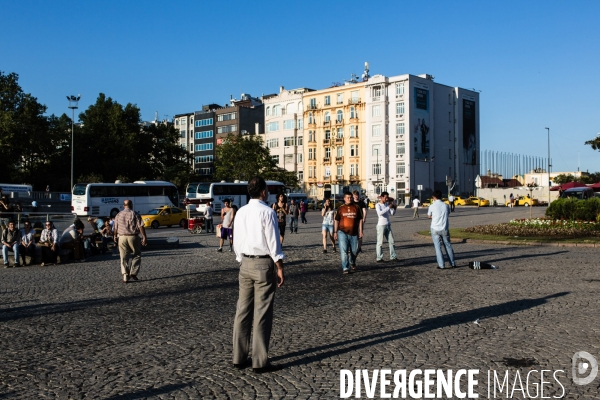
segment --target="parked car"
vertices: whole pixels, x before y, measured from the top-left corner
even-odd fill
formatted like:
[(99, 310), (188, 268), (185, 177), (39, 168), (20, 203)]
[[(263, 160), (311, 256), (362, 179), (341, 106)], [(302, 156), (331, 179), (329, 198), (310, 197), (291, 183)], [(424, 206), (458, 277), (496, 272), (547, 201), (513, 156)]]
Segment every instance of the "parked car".
[(490, 201), (481, 197), (472, 196), (467, 199), (467, 200), (471, 202), (473, 204), (481, 206), (479, 207), (490, 206)]
[[(525, 195), (527, 196), (520, 196), (517, 198), (515, 198), (515, 206), (538, 206), (540, 202), (536, 199), (531, 198), (529, 195)], [(505, 204), (507, 207), (510, 206), (510, 200), (507, 200)]]
[(561, 194), (561, 198), (573, 198), (583, 200), (589, 199), (595, 197), (595, 194), (592, 188), (586, 187), (580, 187), (574, 188), (567, 189)]
[(156, 208), (150, 210), (141, 216), (144, 227), (149, 227), (156, 229), (161, 226), (165, 226), (169, 227), (174, 225), (178, 225), (181, 227), (185, 227), (187, 223), (187, 216), (186, 211), (177, 207), (164, 206)]
[(454, 196), (454, 200), (455, 206), (460, 206), (471, 205), (475, 204), (473, 202), (469, 200), (471, 198), (466, 198), (459, 196)]

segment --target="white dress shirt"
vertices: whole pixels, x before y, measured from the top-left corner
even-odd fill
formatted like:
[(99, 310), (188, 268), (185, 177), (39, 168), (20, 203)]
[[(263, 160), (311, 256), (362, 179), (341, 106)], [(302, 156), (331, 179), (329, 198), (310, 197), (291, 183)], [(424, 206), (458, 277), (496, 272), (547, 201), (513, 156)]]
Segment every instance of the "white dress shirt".
[(234, 242), (233, 246), (236, 254), (236, 261), (241, 262), (244, 255), (252, 255), (256, 256), (265, 255), (270, 255), (274, 262), (285, 258), (281, 247), (279, 230), (276, 213), (261, 200), (257, 199), (250, 199), (247, 205), (240, 208), (236, 214), (235, 221)]
[(394, 215), (396, 210), (388, 205), (378, 202), (375, 206), (378, 217), (378, 221), (377, 225), (381, 225), (386, 226), (390, 224), (390, 215)]

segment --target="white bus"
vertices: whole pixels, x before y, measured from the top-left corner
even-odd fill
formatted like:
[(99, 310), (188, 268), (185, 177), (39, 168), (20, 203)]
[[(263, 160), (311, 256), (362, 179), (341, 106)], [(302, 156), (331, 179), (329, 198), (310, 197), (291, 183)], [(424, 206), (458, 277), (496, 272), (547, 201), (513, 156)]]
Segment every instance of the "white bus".
[(118, 181), (114, 183), (79, 183), (74, 186), (72, 194), (72, 212), (80, 216), (114, 216), (123, 209), (123, 201), (128, 198), (133, 202), (134, 210), (144, 215), (154, 208), (167, 205), (172, 206), (177, 206), (178, 200), (178, 191), (176, 186), (170, 182), (160, 181), (136, 181), (132, 183), (122, 183)]
[[(205, 212), (206, 205), (209, 201), (213, 201), (213, 209), (215, 213), (220, 213), (224, 200), (229, 198), (232, 202), (232, 207), (237, 208), (241, 207), (247, 204), (250, 197), (247, 190), (248, 182), (244, 181), (238, 181), (234, 182), (217, 182), (213, 183), (207, 182), (193, 182), (188, 184), (186, 188), (186, 195), (185, 204), (195, 204), (198, 211)], [(277, 201), (277, 195), (281, 193), (286, 193), (286, 188), (283, 183), (276, 181), (266, 181), (269, 192), (269, 197), (267, 201), (269, 205)]]

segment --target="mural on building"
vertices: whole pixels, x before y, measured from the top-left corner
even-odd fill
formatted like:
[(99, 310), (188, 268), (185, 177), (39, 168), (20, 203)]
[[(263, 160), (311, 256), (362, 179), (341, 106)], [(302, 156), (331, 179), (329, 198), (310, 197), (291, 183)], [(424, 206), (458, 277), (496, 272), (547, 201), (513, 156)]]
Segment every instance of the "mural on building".
[(475, 101), (466, 99), (463, 98), (463, 140), (464, 162), (468, 164), (476, 165), (477, 158), (476, 143), (476, 105)]
[(429, 133), (430, 129), (429, 94), (428, 87), (425, 85), (419, 85), (420, 87), (414, 87), (415, 99), (415, 110), (413, 116), (417, 118), (417, 122), (414, 124), (413, 131), (413, 149), (416, 159), (430, 159), (430, 137)]

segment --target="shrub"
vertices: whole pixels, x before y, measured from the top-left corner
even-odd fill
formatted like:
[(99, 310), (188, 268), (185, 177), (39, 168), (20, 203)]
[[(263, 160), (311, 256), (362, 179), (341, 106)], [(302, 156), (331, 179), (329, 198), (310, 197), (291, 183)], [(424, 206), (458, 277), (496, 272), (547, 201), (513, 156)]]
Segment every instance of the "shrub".
[(546, 211), (546, 215), (552, 219), (582, 220), (587, 221), (596, 221), (600, 216), (600, 198), (593, 198), (588, 200), (566, 199), (557, 199), (550, 204)]

